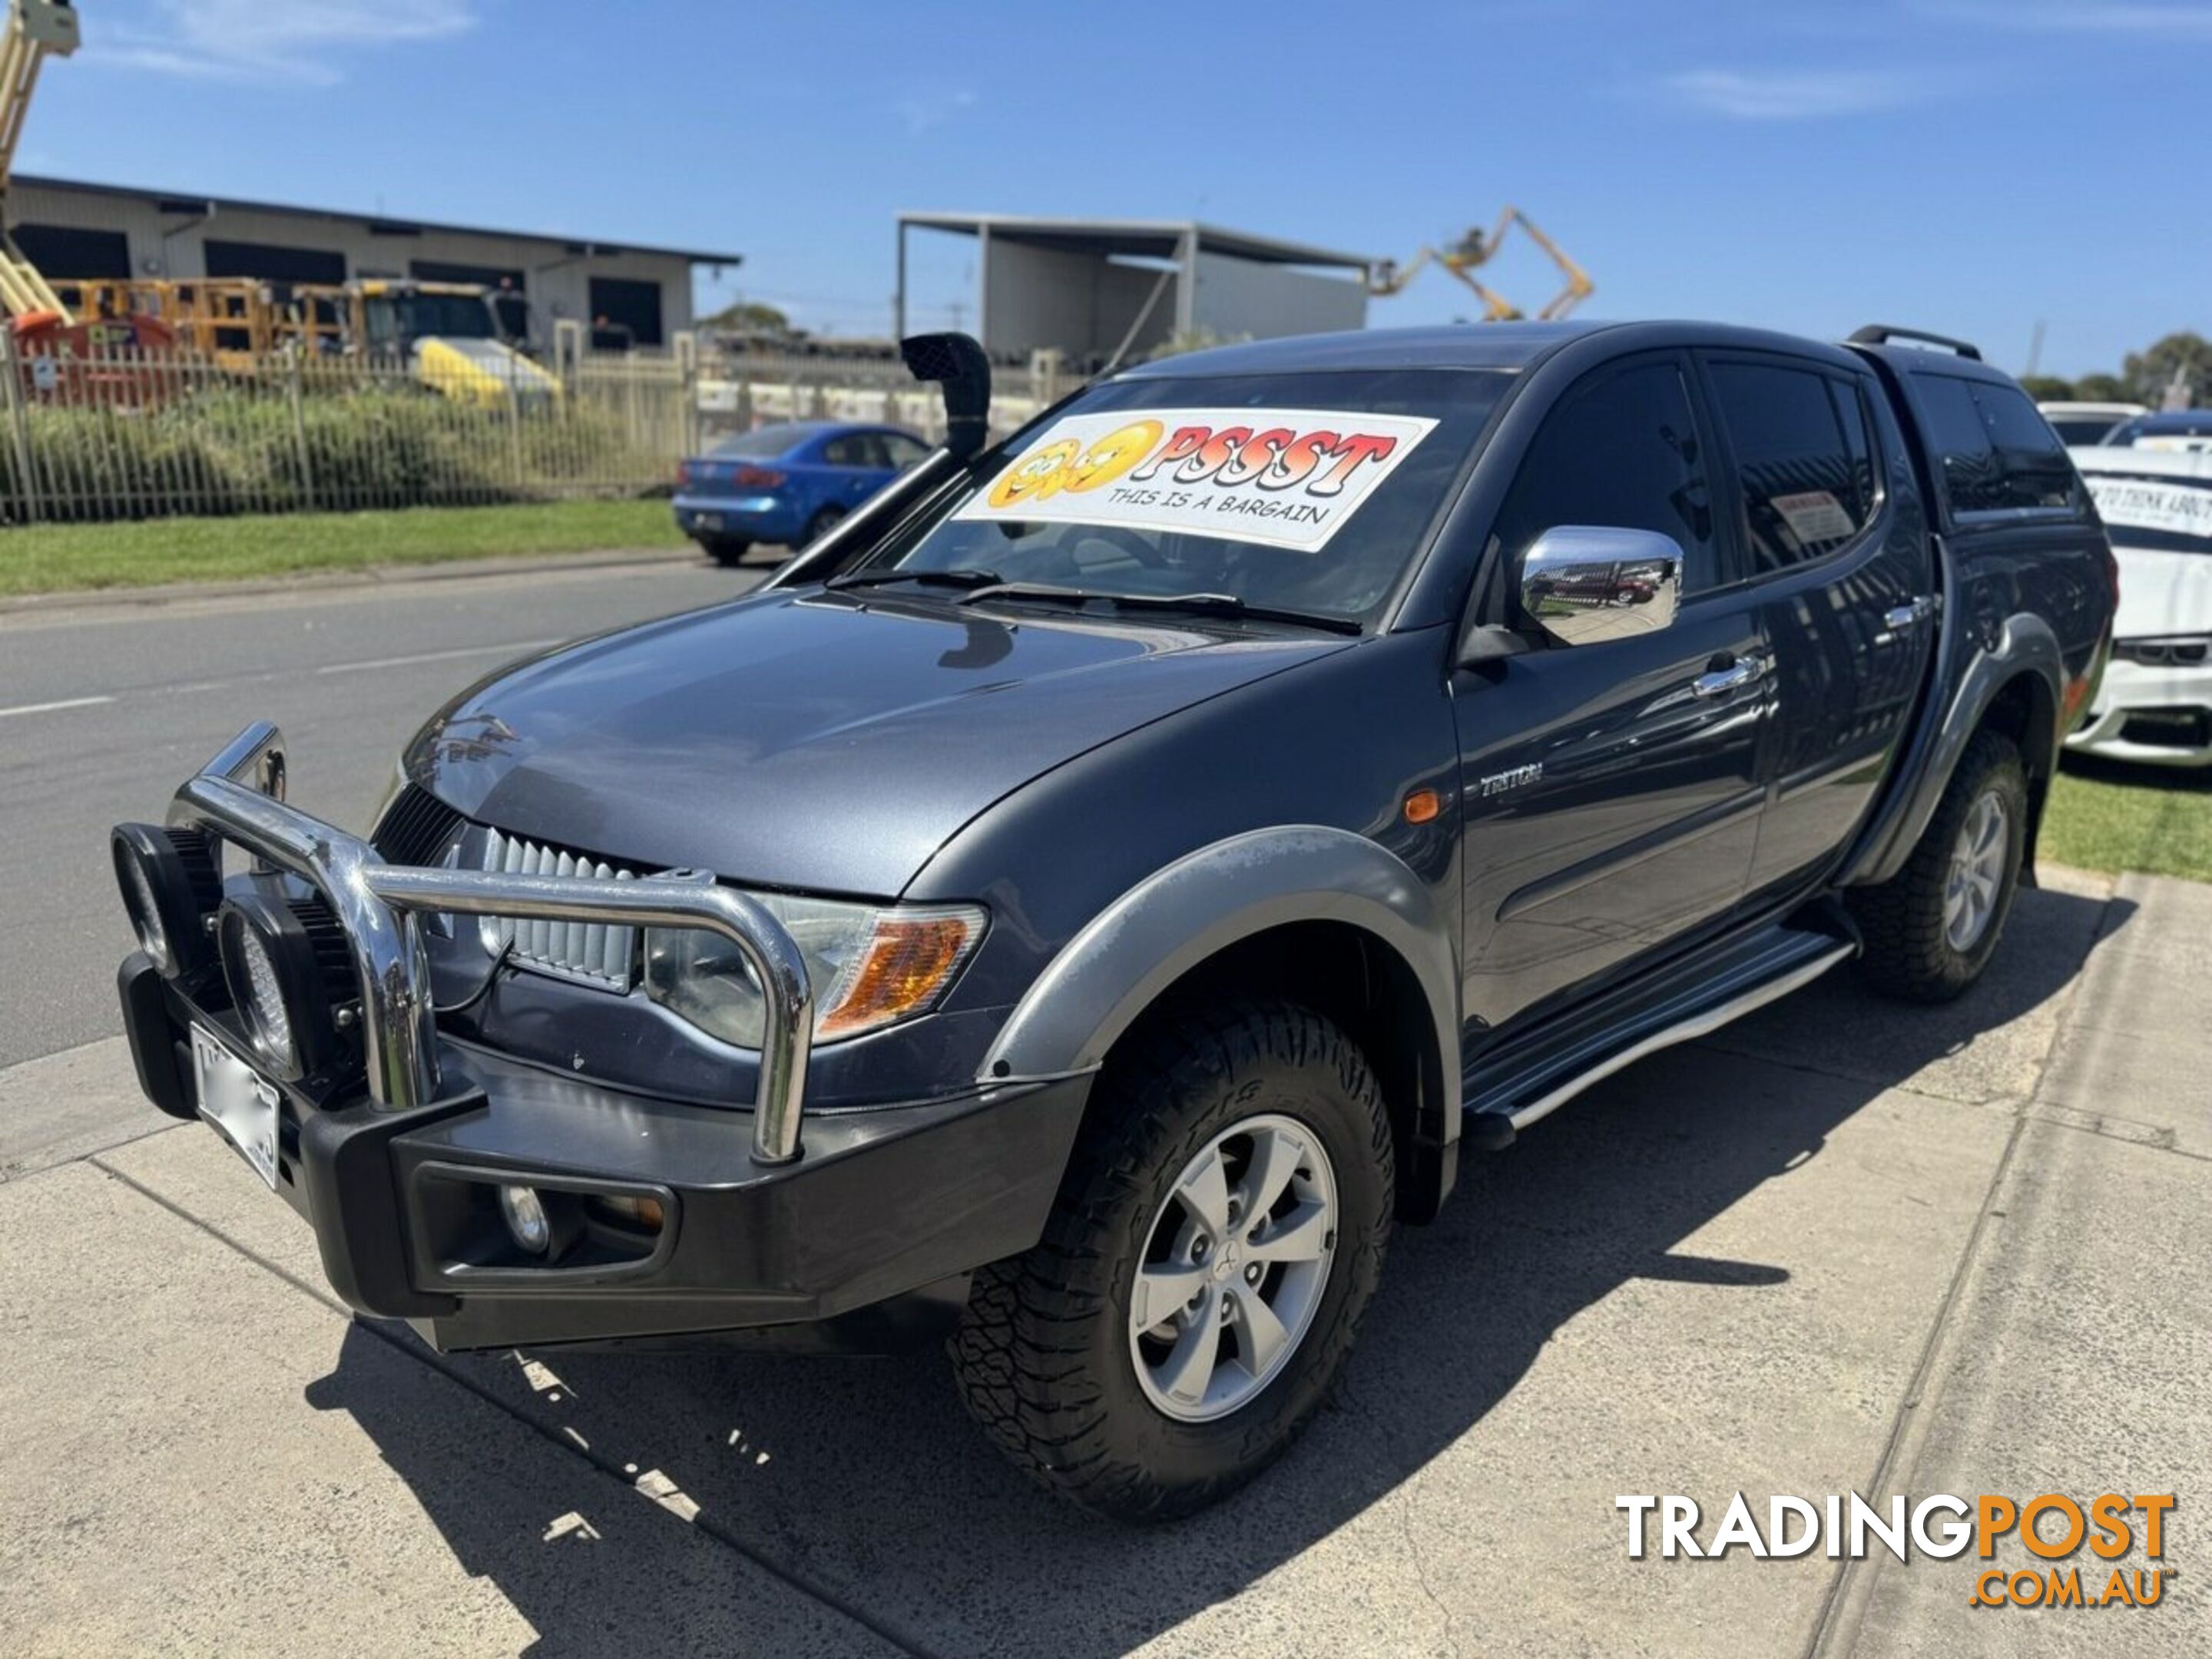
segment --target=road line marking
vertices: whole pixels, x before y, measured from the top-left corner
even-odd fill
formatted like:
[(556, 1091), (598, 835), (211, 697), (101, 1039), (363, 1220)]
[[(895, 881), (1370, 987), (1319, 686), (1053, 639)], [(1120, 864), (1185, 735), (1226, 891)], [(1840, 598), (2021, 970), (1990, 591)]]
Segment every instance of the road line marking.
[(319, 676), (411, 665), (470, 656), (505, 652), (517, 653), (560, 644), (563, 639), (553, 638), (477, 646), (362, 661), (319, 665), (313, 672)]
[(0, 709), (0, 719), (106, 704), (115, 702), (116, 698), (111, 695), (99, 695), (77, 698)]

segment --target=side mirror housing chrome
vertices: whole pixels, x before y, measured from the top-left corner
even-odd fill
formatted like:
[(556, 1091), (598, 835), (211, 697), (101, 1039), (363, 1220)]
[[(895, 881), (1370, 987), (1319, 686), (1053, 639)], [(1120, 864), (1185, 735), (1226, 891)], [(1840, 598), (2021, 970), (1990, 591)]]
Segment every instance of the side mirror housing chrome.
[(1568, 526), (1546, 531), (1516, 560), (1514, 586), (1522, 623), (1540, 630), (1557, 645), (1583, 645), (1645, 634), (1670, 626), (1678, 607), (1684, 553), (1673, 538), (1645, 530), (1606, 526)]

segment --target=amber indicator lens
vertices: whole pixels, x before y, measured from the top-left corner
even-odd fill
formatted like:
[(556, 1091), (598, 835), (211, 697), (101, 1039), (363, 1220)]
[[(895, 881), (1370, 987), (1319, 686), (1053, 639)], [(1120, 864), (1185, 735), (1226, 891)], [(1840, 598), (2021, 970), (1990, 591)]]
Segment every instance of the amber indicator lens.
[(942, 988), (969, 945), (974, 930), (968, 919), (953, 915), (902, 919), (887, 916), (878, 921), (866, 953), (849, 982), (849, 988), (822, 1019), (817, 1035), (825, 1038), (886, 1022), (928, 1000)]
[(1416, 824), (1426, 823), (1437, 817), (1441, 811), (1441, 799), (1437, 791), (1432, 788), (1421, 788), (1407, 794), (1403, 804), (1403, 815), (1407, 823)]

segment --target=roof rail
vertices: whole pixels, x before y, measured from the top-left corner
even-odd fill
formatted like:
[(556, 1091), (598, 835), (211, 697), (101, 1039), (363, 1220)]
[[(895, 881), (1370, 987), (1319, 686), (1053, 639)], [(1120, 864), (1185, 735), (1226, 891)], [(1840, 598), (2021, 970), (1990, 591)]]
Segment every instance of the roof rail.
[(1869, 325), (1857, 329), (1848, 337), (1850, 343), (1881, 344), (1894, 340), (1917, 341), (1948, 349), (1960, 357), (1978, 362), (1982, 361), (1982, 355), (1978, 348), (1970, 343), (1921, 330), (1886, 325)]

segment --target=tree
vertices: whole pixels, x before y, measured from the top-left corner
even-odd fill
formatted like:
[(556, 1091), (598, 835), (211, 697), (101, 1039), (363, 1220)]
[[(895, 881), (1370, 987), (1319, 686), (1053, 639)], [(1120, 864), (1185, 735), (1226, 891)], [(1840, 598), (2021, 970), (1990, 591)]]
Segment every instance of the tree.
[(764, 303), (738, 301), (698, 320), (698, 327), (738, 332), (758, 332), (782, 335), (793, 331), (787, 316), (778, 308)]
[(2039, 402), (2070, 401), (2077, 396), (2075, 383), (2059, 377), (2040, 374), (2023, 374), (2019, 383), (2030, 397)]
[(2093, 402), (2116, 402), (2132, 401), (2127, 386), (2119, 377), (2108, 374), (2099, 373), (2082, 376), (2075, 382), (2074, 396), (2077, 400)]
[(2130, 398), (2156, 409), (2165, 404), (2170, 388), (2179, 391), (2183, 407), (2212, 399), (2212, 343), (2193, 331), (2179, 331), (2167, 335), (2142, 352), (2128, 356), (2122, 369)]

